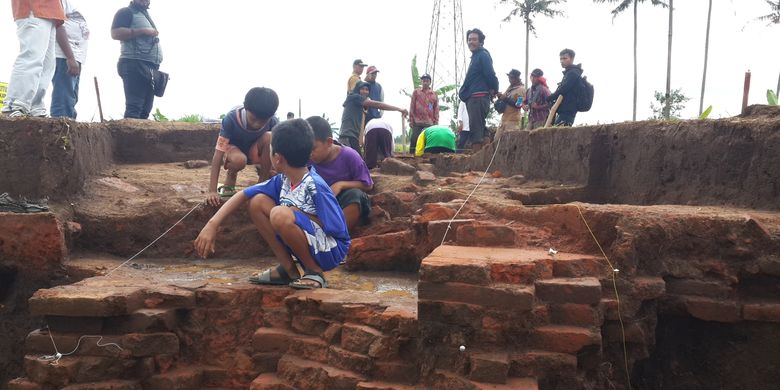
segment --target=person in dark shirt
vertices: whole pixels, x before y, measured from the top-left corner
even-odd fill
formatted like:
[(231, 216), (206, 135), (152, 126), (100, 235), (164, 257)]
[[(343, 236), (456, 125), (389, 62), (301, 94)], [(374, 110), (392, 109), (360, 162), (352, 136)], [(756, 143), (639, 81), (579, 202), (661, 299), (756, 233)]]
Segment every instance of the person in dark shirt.
[(579, 94), (581, 82), (581, 76), (583, 72), (581, 64), (574, 65), (575, 52), (570, 49), (565, 49), (560, 52), (560, 59), (561, 67), (564, 68), (562, 80), (555, 91), (546, 100), (551, 103), (556, 101), (559, 96), (563, 96), (563, 100), (556, 113), (556, 118), (554, 124), (557, 126), (572, 126), (574, 122), (577, 111), (577, 101)]
[(381, 102), (375, 101), (368, 98), (369, 92), (369, 84), (363, 81), (358, 81), (352, 93), (348, 95), (343, 105), (344, 109), (339, 134), (339, 143), (350, 147), (362, 155), (361, 150), (364, 139), (365, 109), (370, 108), (376, 108), (384, 110), (401, 112), (404, 117), (408, 116), (408, 111), (404, 109)]
[(459, 92), (459, 97), (466, 105), (470, 123), (470, 134), (473, 151), (481, 150), (487, 136), (486, 123), (486, 118), (489, 111), (491, 99), (495, 96), (498, 89), (498, 80), (494, 71), (492, 58), (489, 52), (483, 47), (485, 36), (480, 29), (472, 29), (467, 32), (467, 42), (469, 49), (472, 53), (471, 61), (464, 80)]
[(148, 119), (154, 101), (153, 70), (158, 70), (163, 58), (158, 36), (159, 32), (148, 13), (150, 0), (133, 0), (128, 7), (122, 8), (115, 14), (111, 29), (111, 38), (121, 41), (121, 50), (117, 68), (119, 74), (123, 81), (126, 104), (124, 118)]

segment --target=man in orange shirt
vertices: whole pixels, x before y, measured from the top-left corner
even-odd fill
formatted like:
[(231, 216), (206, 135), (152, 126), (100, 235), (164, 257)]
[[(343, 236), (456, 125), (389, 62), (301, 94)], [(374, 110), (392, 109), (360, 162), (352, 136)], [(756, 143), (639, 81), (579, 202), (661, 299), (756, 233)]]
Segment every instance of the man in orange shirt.
[(28, 116), (46, 117), (47, 112), (43, 99), (54, 75), (55, 67), (55, 35), (56, 27), (63, 24), (65, 19), (64, 11), (60, 0), (12, 0), (12, 8), (14, 19), (17, 25), (17, 34), (20, 44), (20, 51), (13, 66), (2, 111), (2, 113), (13, 117)]

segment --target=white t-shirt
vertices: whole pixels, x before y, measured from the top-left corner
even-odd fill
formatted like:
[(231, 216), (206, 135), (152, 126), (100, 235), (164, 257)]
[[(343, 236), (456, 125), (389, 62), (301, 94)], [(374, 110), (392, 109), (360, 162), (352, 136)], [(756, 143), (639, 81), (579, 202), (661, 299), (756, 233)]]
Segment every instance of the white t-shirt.
[[(392, 137), (393, 132), (393, 128), (390, 123), (385, 120), (381, 118), (374, 118), (369, 121), (366, 125), (365, 132), (366, 135), (371, 131), (375, 129), (385, 129), (389, 131)], [(393, 148), (395, 147), (393, 138)]]
[[(85, 62), (88, 47), (89, 31), (85, 18), (79, 11), (73, 0), (61, 0), (66, 18), (63, 25), (65, 29), (75, 60), (82, 64)], [(57, 58), (66, 58), (58, 44), (55, 47), (55, 54)]]
[(462, 131), (470, 131), (469, 123), (469, 119), (467, 111), (466, 103), (462, 101), (459, 105), (457, 119), (463, 123), (463, 126)]

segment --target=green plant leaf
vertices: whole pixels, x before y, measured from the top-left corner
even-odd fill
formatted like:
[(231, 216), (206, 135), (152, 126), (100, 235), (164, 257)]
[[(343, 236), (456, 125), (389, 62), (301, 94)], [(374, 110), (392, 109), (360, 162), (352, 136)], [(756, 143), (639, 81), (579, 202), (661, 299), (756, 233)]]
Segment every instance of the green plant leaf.
[(712, 110), (712, 105), (708, 106), (706, 110), (705, 110), (700, 114), (699, 119), (702, 120), (707, 119), (710, 114), (711, 114)]
[(417, 59), (416, 55), (415, 55), (412, 60), (412, 64), (411, 68), (413, 85), (413, 89), (415, 89), (420, 88), (421, 84), (421, 82), (418, 68), (417, 67), (416, 59)]
[(767, 98), (768, 104), (774, 106), (778, 105), (778, 97), (774, 91), (768, 88), (767, 93)]

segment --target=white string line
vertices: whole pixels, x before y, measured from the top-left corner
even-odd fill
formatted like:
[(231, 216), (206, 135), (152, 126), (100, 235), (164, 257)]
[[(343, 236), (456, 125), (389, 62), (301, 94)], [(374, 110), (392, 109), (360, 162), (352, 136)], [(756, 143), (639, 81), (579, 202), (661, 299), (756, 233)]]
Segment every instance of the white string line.
[(153, 245), (159, 240), (163, 237), (186, 218), (194, 211), (204, 203), (200, 202), (194, 206), (194, 207), (175, 223), (153, 241), (130, 258), (112, 270), (105, 274), (105, 276), (109, 276), (112, 273), (126, 264), (131, 261), (147, 249)]
[(58, 365), (59, 361), (62, 357), (74, 354), (78, 350), (80, 346), (81, 341), (85, 338), (98, 338), (96, 345), (99, 347), (115, 346), (117, 348), (121, 351), (124, 350), (118, 344), (114, 343), (109, 343), (101, 344), (102, 339), (103, 341), (103, 336), (97, 335), (84, 335), (79, 338), (76, 346), (71, 352), (67, 353), (60, 353), (53, 338), (53, 332), (47, 324), (47, 330), (55, 351), (55, 354), (51, 355), (44, 355), (38, 358), (39, 360), (44, 361), (48, 361), (52, 365)]
[(491, 167), (500, 145), (501, 141), (501, 137), (499, 135), (495, 148), (494, 152), (488, 165), (485, 171), (479, 181), (463, 203), (451, 219), (448, 224), (442, 239), (440, 246), (444, 244), (447, 234), (451, 228), (451, 224), (457, 217), (460, 212), (480, 185), (486, 176)]

